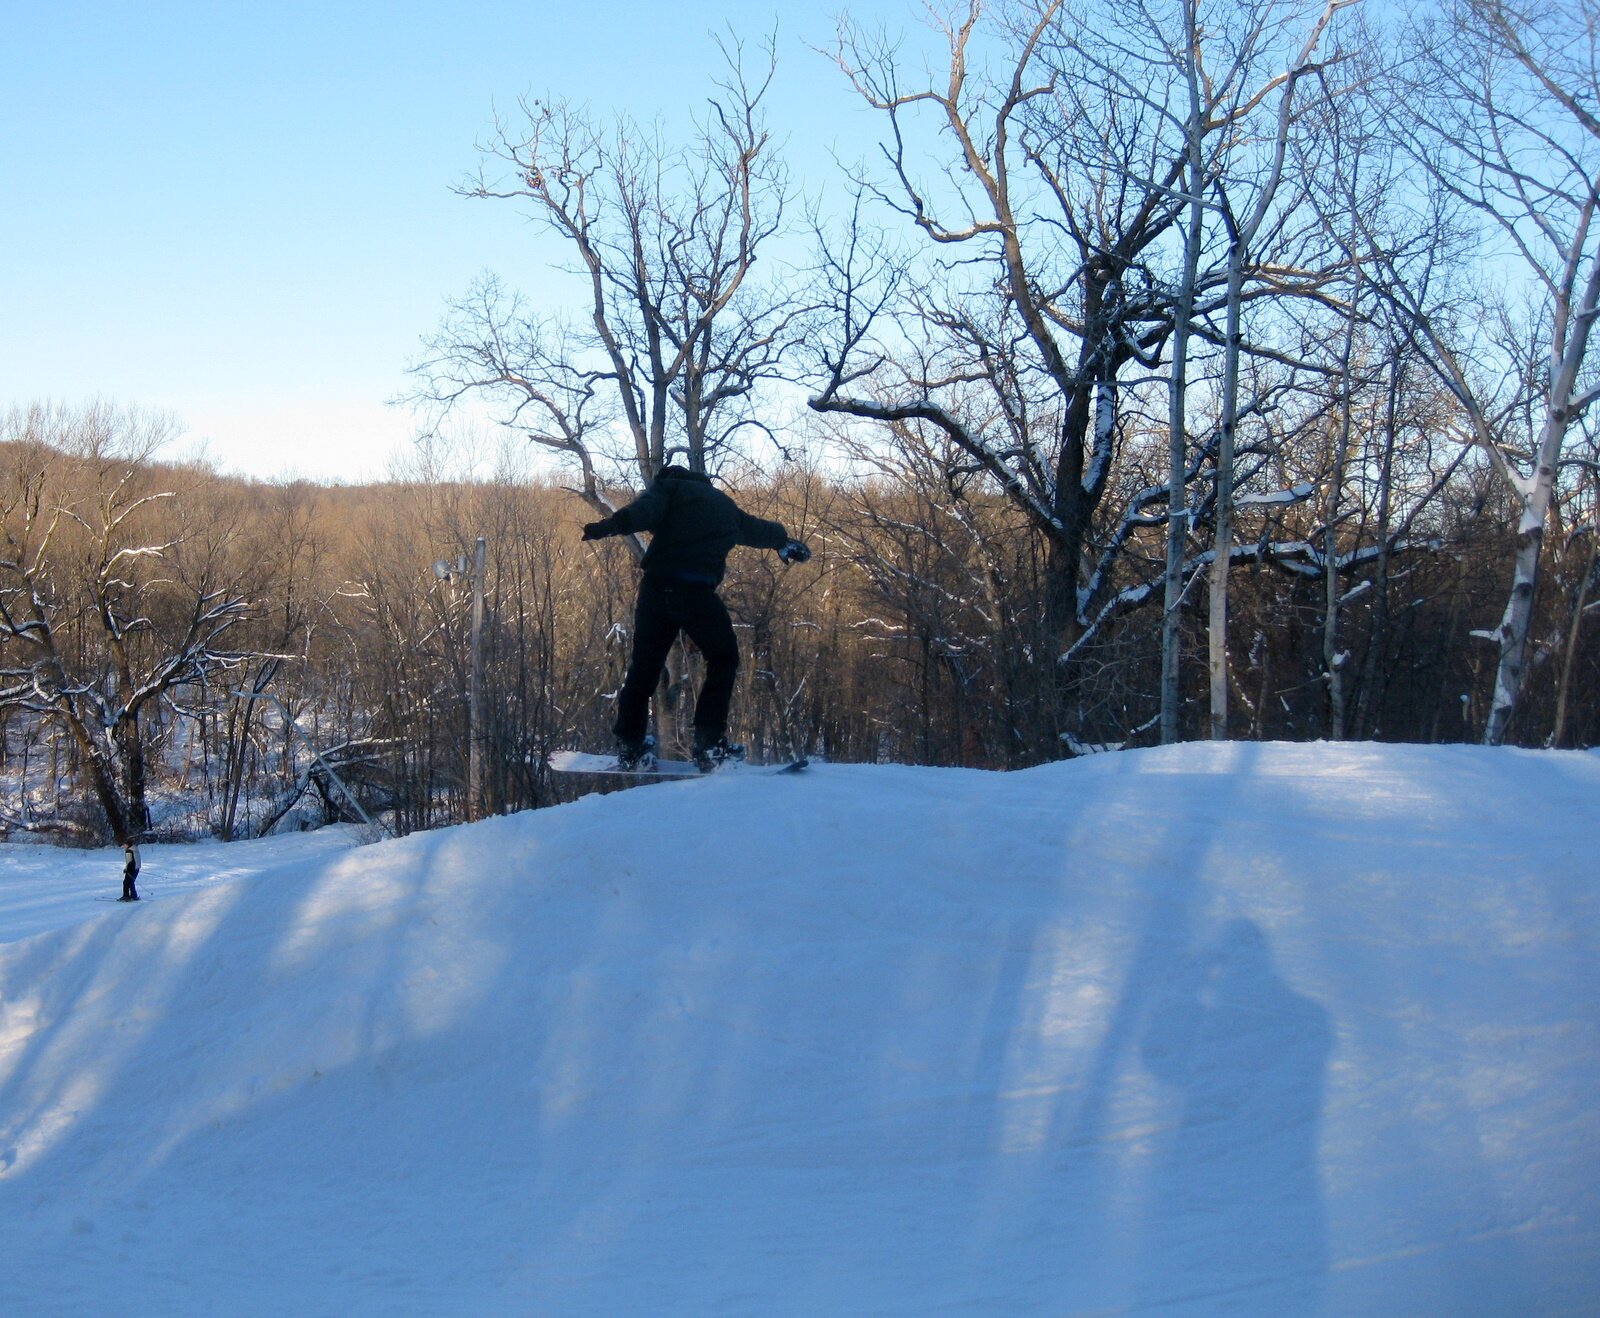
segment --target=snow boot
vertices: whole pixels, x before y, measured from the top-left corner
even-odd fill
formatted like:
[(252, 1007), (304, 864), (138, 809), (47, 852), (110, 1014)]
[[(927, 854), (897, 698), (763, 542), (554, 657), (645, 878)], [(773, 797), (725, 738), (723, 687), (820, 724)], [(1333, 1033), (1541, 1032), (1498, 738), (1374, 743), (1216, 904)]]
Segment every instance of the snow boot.
[(692, 755), (695, 764), (702, 773), (714, 772), (726, 763), (743, 761), (747, 749), (742, 745), (729, 743), (724, 735), (713, 736), (696, 733)]
[(619, 768), (627, 772), (646, 771), (654, 768), (656, 761), (654, 736), (647, 735), (641, 739), (633, 740), (618, 739), (617, 759)]

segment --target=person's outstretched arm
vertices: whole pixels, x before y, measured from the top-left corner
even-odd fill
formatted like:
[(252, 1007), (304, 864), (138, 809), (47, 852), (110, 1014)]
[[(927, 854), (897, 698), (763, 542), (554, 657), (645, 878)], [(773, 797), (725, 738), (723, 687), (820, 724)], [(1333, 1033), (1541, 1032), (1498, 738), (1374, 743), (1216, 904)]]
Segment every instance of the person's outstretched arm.
[(737, 543), (749, 547), (779, 550), (791, 539), (781, 523), (755, 517), (740, 511), (737, 533)]
[(740, 511), (739, 543), (750, 547), (774, 549), (785, 563), (804, 563), (810, 559), (810, 549), (801, 541), (791, 537), (781, 523), (753, 517)]
[(587, 541), (642, 531), (655, 532), (666, 512), (669, 500), (666, 492), (653, 486), (642, 495), (607, 518), (586, 524), (583, 529), (583, 539)]

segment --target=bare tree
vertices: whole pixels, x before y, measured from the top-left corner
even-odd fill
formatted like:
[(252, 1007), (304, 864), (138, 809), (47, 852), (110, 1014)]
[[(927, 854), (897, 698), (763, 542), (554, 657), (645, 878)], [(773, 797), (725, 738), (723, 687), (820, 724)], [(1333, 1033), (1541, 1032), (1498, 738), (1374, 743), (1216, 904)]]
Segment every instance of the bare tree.
[(1179, 207), (1173, 195), (1184, 157), (1161, 143), (1160, 113), (1107, 80), (1103, 67), (1116, 58), (1097, 28), (1108, 11), (1074, 14), (1057, 0), (1028, 4), (989, 31), (1005, 64), (992, 79), (972, 56), (985, 6), (973, 0), (965, 14), (945, 21), (946, 73), (941, 80), (908, 88), (896, 46), (847, 22), (841, 29), (836, 58), (860, 97), (884, 116), (889, 181), (880, 185), (863, 175), (858, 184), (911, 224), (935, 249), (918, 276), (873, 284), (872, 253), (859, 242), (861, 218), (825, 261), (838, 315), (832, 340), (819, 344), (822, 380), (811, 407), (877, 421), (931, 426), (950, 436), (971, 472), (985, 475), (1016, 504), (1048, 546), (1050, 567), (1043, 606), (1054, 636), (1071, 642), (1089, 603), (1078, 592), (1095, 511), (1106, 492), (1118, 438), (1120, 373), (1133, 361), (1154, 364), (1156, 347), (1171, 328), (1168, 301), (1143, 259), (1173, 224)]
[[(1209, 610), (1210, 736), (1225, 739), (1228, 726), (1228, 584), (1232, 558), (1235, 446), (1241, 408), (1239, 393), (1240, 362), (1246, 347), (1242, 325), (1247, 279), (1253, 276), (1282, 284), (1289, 272), (1283, 268), (1253, 267), (1256, 243), (1270, 216), (1282, 221), (1277, 205), (1293, 131), (1303, 111), (1295, 99), (1301, 82), (1322, 69), (1315, 59), (1325, 31), (1337, 12), (1356, 0), (1328, 0), (1287, 68), (1267, 76), (1257, 87), (1240, 87), (1226, 113), (1237, 139), (1212, 187), (1226, 228), (1224, 358), (1220, 423), (1218, 427), (1214, 526), (1215, 553), (1210, 567)], [(1251, 120), (1276, 97), (1271, 132), (1265, 136), (1266, 163), (1251, 177), (1237, 166), (1238, 140), (1257, 136)], [(1245, 47), (1267, 43), (1275, 15), (1263, 8), (1247, 31)], [(1301, 270), (1293, 277), (1303, 285), (1319, 286), (1319, 274)], [(1306, 196), (1302, 184), (1288, 209)]]
[[(1417, 25), (1397, 104), (1401, 137), (1440, 194), (1481, 222), (1480, 257), (1493, 257), (1518, 285), (1502, 296), (1487, 290), (1470, 299), (1433, 276), (1418, 278), (1389, 260), (1384, 285), (1419, 347), (1462, 408), (1472, 437), (1514, 498), (1518, 514), (1511, 586), (1500, 621), (1487, 635), (1499, 649), (1494, 688), (1482, 738), (1491, 745), (1505, 741), (1522, 694), (1545, 535), (1569, 434), (1600, 394), (1589, 342), (1600, 307), (1600, 127), (1600, 10), (1593, 0), (1519, 7), (1501, 0), (1457, 0), (1441, 19)], [(1542, 342), (1543, 360), (1531, 360), (1525, 346)]]
[(509, 201), (527, 210), (572, 261), (586, 307), (579, 318), (533, 311), (495, 277), (485, 277), (457, 304), (413, 371), (419, 382), (413, 398), (442, 414), (469, 397), (487, 402), (500, 422), (561, 456), (577, 471), (581, 496), (598, 511), (613, 509), (604, 487), (615, 480), (647, 482), (673, 457), (703, 472), (740, 447), (744, 429), (766, 430), (756, 411), (763, 387), (778, 377), (798, 330), (795, 304), (781, 278), (758, 276), (757, 260), (783, 227), (789, 184), (761, 115), (774, 67), (772, 45), (756, 77), (746, 69), (741, 45), (723, 45), (727, 68), (690, 143), (674, 146), (661, 129), (620, 118), (606, 126), (588, 109), (565, 102), (522, 101), (517, 116), (498, 120), (479, 175), (460, 190), (469, 197)]
[[(303, 698), (314, 644), (320, 629), (332, 619), (331, 598), (338, 585), (327, 580), (327, 529), (318, 514), (316, 489), (301, 480), (246, 489), (228, 500), (227, 514), (238, 518), (242, 528), (238, 552), (241, 571), (248, 573), (248, 591), (256, 606), (240, 637), (253, 654), (230, 674), (230, 697), (220, 710), (203, 703), (199, 715), (217, 722), (223, 773), (214, 825), (218, 837), (229, 842), (238, 834), (241, 806), (247, 805), (246, 770), (260, 761), (259, 749), (271, 704), (260, 697), (273, 692), (291, 721)], [(281, 762), (287, 777), (296, 757), (289, 727), (284, 727)], [(248, 498), (248, 515), (242, 504)]]
[(168, 694), (242, 658), (220, 643), (248, 614), (225, 552), (229, 528), (194, 524), (172, 486), (156, 483), (148, 460), (173, 431), (165, 420), (95, 405), (77, 412), (36, 408), (6, 417), (8, 444), (0, 493), (0, 704), (56, 724), (70, 735), (115, 841), (126, 852), (122, 900), (137, 900), (138, 845), (150, 826), (146, 717)]
[[(945, 23), (949, 79), (906, 87), (896, 47), (846, 24), (837, 57), (860, 95), (887, 118), (889, 182), (858, 184), (915, 226), (933, 248), (922, 269), (899, 270), (878, 259), (856, 222), (825, 258), (838, 314), (835, 337), (822, 347), (823, 382), (814, 409), (943, 431), (964, 456), (964, 471), (982, 475), (1013, 500), (1050, 551), (1043, 610), (1066, 660), (1082, 657), (1086, 638), (1112, 619), (1157, 597), (1146, 585), (1119, 584), (1123, 555), (1149, 527), (1165, 527), (1168, 536), (1163, 736), (1176, 736), (1178, 617), (1203, 555), (1192, 554), (1190, 483), (1216, 462), (1216, 442), (1190, 442), (1191, 340), (1215, 351), (1225, 334), (1214, 322), (1229, 299), (1226, 264), (1205, 261), (1243, 187), (1236, 157), (1254, 145), (1262, 106), (1286, 118), (1333, 5), (1311, 12), (1308, 37), (1284, 45), (1307, 6), (1261, 4), (1214, 31), (1192, 5), (1066, 6), (1041, 2), (1011, 7), (988, 28), (979, 2)], [(1293, 236), (1283, 224), (1269, 225), (1276, 178), (1239, 221), (1267, 240), (1240, 256), (1233, 305), (1315, 289), (1325, 276), (1283, 256)], [(1168, 461), (1160, 484), (1114, 481), (1147, 380), (1127, 379), (1136, 367), (1153, 373), (1166, 352)], [(990, 79), (973, 51), (984, 34), (1004, 68)], [(1218, 202), (1212, 194), (1231, 162), (1234, 188)], [(1104, 502), (1113, 492), (1127, 501), (1109, 517)]]

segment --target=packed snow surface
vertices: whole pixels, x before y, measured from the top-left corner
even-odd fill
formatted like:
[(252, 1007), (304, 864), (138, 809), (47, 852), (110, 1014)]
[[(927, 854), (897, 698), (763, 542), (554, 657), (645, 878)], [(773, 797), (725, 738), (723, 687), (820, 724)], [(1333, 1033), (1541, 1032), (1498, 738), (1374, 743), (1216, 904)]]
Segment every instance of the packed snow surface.
[(1471, 748), (1206, 744), (1083, 759), (1015, 774), (824, 764), (797, 778), (736, 776), (652, 785), (549, 810), (356, 848), (350, 835), (148, 853), (140, 907), (94, 903), (118, 890), (119, 859), (0, 847), (0, 1306), (9, 1314), (987, 1314), (1538, 1315), (1600, 1313), (1600, 881), (1600, 756)]

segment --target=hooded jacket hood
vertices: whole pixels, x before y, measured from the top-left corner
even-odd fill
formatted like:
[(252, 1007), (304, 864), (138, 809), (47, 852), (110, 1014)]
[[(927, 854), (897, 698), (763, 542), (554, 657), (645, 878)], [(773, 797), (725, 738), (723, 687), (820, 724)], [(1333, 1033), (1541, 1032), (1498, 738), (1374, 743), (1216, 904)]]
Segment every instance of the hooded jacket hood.
[(682, 480), (695, 481), (710, 485), (711, 481), (709, 477), (703, 473), (694, 471), (680, 465), (672, 464), (664, 467), (658, 472), (655, 478), (656, 483)]

